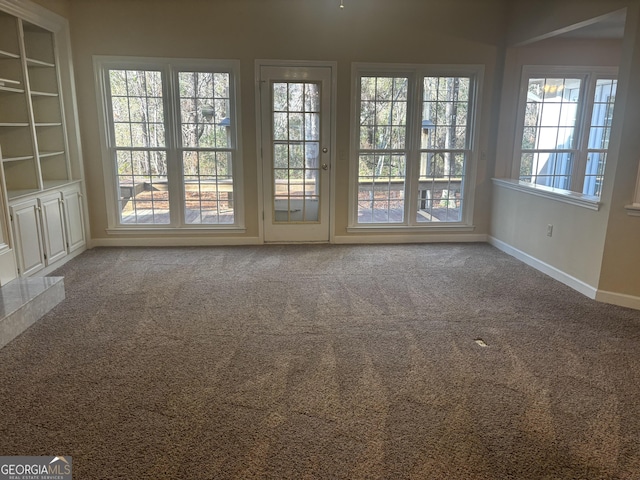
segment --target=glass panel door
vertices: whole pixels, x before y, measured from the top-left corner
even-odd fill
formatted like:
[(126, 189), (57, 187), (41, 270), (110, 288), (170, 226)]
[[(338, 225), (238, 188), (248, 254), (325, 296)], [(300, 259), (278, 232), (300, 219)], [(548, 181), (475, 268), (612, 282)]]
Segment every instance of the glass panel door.
[(265, 241), (329, 241), (328, 215), (330, 152), (330, 91), (331, 69), (314, 67), (262, 67), (262, 123), (263, 167), (265, 191)]
[(320, 166), (319, 162), (320, 142), (320, 84), (305, 82), (275, 82), (271, 84), (272, 92), (273, 124), (272, 135), (274, 186), (272, 205), (275, 223), (308, 222), (319, 222)]

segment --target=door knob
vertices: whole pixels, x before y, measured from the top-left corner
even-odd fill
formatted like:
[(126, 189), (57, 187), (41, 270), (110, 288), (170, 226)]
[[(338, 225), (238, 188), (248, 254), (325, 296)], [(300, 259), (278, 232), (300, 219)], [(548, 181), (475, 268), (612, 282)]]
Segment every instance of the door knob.
[(322, 169), (324, 170), (328, 170), (328, 168), (329, 168), (327, 164), (322, 164)]
[(326, 147), (325, 146), (322, 150), (323, 153), (327, 153), (328, 152), (328, 148)]

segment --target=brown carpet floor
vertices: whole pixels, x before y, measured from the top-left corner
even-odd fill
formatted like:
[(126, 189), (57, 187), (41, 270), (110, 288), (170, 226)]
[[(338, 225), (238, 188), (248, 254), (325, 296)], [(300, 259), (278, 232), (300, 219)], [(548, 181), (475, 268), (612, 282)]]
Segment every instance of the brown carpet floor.
[(65, 277), (67, 299), (0, 352), (0, 455), (72, 455), (75, 479), (480, 479), (640, 479), (640, 312), (596, 303), (485, 244), (466, 245), (340, 246), (263, 246), (257, 247), (101, 249), (89, 250), (55, 273)]

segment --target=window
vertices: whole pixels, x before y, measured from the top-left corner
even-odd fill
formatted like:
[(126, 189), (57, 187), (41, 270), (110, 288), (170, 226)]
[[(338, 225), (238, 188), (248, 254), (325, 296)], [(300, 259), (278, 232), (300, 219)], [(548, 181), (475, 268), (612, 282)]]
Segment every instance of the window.
[(461, 221), (462, 205), (464, 198), (464, 192), (466, 165), (471, 152), (470, 139), (470, 105), (472, 82), (471, 77), (424, 77), (423, 82), (423, 101), (420, 150), (419, 196), (418, 200), (417, 221), (422, 222), (434, 221), (457, 222)]
[(516, 150), (516, 161), (519, 171), (519, 179), (523, 182), (576, 192), (595, 197), (600, 197), (609, 141), (617, 83), (612, 70), (596, 71), (553, 69), (541, 75), (530, 67), (524, 70), (520, 120), (521, 129)]
[(179, 72), (180, 110), (182, 140), (181, 149), (185, 203), (184, 207), (185, 221), (190, 224), (211, 224), (234, 223), (233, 194), (233, 143), (230, 116), (230, 74), (218, 72)]
[(591, 118), (587, 152), (587, 161), (583, 189), (583, 194), (600, 197), (610, 136), (617, 85), (617, 79), (596, 79), (593, 108)]
[(109, 226), (114, 227), (239, 227), (243, 224), (238, 205), (240, 158), (236, 128), (237, 122), (235, 90), (238, 69), (236, 62), (157, 61), (141, 59), (114, 59), (97, 57), (96, 69), (102, 89), (104, 119), (105, 177), (110, 199)]
[(128, 70), (109, 70), (109, 79), (113, 136), (113, 147), (117, 177), (117, 186), (120, 192), (120, 222), (125, 223), (148, 223), (169, 224), (169, 202), (167, 172), (167, 152), (165, 134), (162, 71)]
[(446, 70), (425, 67), (385, 68), (355, 66), (355, 123), (354, 156), (357, 160), (355, 205), (350, 225), (422, 226), (446, 223), (463, 224), (470, 216), (469, 208), (465, 209), (469, 188), (467, 181), (469, 162), (473, 150), (472, 137), (473, 112), (480, 68), (450, 68)]
[(409, 77), (385, 77), (363, 76), (360, 80), (360, 126), (358, 190), (358, 222), (363, 223), (404, 223), (404, 207), (407, 153), (407, 110)]

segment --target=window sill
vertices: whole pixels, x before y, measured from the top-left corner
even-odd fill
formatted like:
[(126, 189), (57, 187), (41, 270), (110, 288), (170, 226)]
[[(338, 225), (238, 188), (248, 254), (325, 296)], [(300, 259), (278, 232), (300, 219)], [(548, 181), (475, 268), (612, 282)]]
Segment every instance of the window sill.
[(636, 216), (640, 217), (640, 203), (636, 203), (629, 205), (625, 206), (628, 215), (632, 216)]
[(585, 195), (575, 192), (539, 185), (532, 184), (512, 179), (504, 179), (492, 178), (494, 184), (505, 188), (569, 204), (597, 211), (600, 209), (601, 203), (598, 197)]
[(137, 226), (127, 227), (121, 226), (121, 227), (106, 228), (106, 233), (110, 235), (170, 235), (187, 236), (202, 235), (225, 234), (242, 234), (246, 233), (246, 228), (237, 226), (203, 227), (193, 226), (195, 227), (181, 227), (151, 226), (143, 227)]
[(346, 228), (348, 233), (397, 233), (418, 232), (422, 233), (431, 232), (437, 232), (441, 233), (446, 232), (471, 232), (475, 230), (475, 226), (457, 224), (415, 225), (411, 226), (401, 225), (386, 225), (376, 224), (368, 225), (364, 225), (350, 226)]

